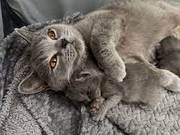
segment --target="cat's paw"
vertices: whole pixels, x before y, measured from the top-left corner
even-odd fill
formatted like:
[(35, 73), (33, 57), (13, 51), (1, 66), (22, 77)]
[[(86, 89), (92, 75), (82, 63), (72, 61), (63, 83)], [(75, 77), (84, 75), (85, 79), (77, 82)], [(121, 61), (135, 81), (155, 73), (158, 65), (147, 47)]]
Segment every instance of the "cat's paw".
[(107, 109), (104, 103), (104, 99), (102, 98), (100, 99), (98, 99), (91, 104), (91, 108), (90, 112), (93, 120), (97, 122), (103, 121), (105, 116), (107, 112)]
[(180, 92), (180, 78), (178, 76), (171, 72), (167, 70), (161, 70), (161, 77), (160, 82), (162, 86), (168, 90), (175, 92)]
[(99, 111), (95, 111), (97, 112), (92, 115), (92, 119), (97, 122), (103, 121), (106, 115), (107, 111), (107, 108), (106, 110), (105, 106), (102, 105), (98, 110)]
[(104, 98), (100, 97), (98, 98), (97, 98), (91, 103), (90, 108), (90, 113), (93, 115), (97, 114), (104, 101)]

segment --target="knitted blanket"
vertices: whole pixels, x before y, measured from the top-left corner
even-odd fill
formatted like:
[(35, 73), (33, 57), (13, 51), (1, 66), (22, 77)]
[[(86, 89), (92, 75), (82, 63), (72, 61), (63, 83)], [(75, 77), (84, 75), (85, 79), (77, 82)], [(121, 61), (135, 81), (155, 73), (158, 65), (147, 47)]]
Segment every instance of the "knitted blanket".
[[(74, 106), (72, 102), (63, 95), (63, 93), (57, 93), (50, 91), (40, 93), (32, 95), (23, 95), (17, 92), (17, 86), (21, 79), (29, 72), (28, 66), (21, 64), (19, 61), (24, 50), (29, 44), (15, 32), (12, 33), (0, 43), (0, 85), (1, 89), (0, 94), (1, 98), (0, 107), (0, 135), (122, 135), (126, 134), (141, 135), (180, 135), (180, 94), (171, 93), (164, 90), (162, 93), (162, 101), (158, 104), (156, 108), (145, 110), (133, 104), (126, 104), (120, 103), (115, 107), (109, 111), (104, 121), (97, 123), (92, 120), (85, 106), (82, 105), (78, 108)], [(79, 20), (80, 18), (78, 14), (68, 17), (63, 20), (55, 21), (40, 24), (35, 24), (27, 27), (33, 31), (37, 30), (47, 25), (61, 22), (70, 24)], [(14, 68), (18, 61), (18, 69), (15, 73)]]

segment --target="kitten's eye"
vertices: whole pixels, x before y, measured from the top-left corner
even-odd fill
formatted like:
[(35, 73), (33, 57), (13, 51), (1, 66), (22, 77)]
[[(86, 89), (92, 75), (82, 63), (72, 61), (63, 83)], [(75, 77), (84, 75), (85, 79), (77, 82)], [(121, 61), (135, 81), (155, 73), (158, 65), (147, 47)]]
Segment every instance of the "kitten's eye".
[(56, 67), (57, 61), (57, 55), (55, 55), (50, 59), (49, 63), (49, 67), (52, 69), (54, 69)]
[(48, 29), (48, 33), (47, 33), (49, 37), (53, 40), (57, 40), (56, 33), (53, 29)]

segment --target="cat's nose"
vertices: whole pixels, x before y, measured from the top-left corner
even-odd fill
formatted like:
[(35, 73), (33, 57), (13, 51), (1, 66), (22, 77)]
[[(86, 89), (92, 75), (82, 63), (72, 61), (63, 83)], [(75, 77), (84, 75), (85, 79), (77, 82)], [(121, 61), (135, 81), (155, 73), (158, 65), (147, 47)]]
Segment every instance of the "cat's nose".
[(70, 43), (67, 39), (63, 38), (62, 40), (61, 38), (61, 44), (62, 48), (66, 48), (69, 43)]

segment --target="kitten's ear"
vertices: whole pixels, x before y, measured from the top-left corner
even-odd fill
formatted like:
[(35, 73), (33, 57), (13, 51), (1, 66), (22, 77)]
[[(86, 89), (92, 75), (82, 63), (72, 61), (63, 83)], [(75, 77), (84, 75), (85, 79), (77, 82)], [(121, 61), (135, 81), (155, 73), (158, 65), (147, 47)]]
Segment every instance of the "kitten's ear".
[(86, 80), (86, 79), (90, 78), (92, 74), (91, 73), (90, 71), (81, 71), (76, 79), (76, 81), (77, 81), (81, 82)]
[(47, 90), (48, 88), (47, 84), (46, 84), (37, 77), (36, 73), (32, 72), (25, 78), (25, 79), (21, 81), (18, 87), (18, 89), (19, 93), (26, 94), (34, 94), (44, 90)]
[(24, 27), (22, 28), (15, 28), (16, 33), (18, 34), (24, 39), (28, 42), (31, 43), (32, 38), (34, 33), (31, 31), (27, 29), (29, 28)]

